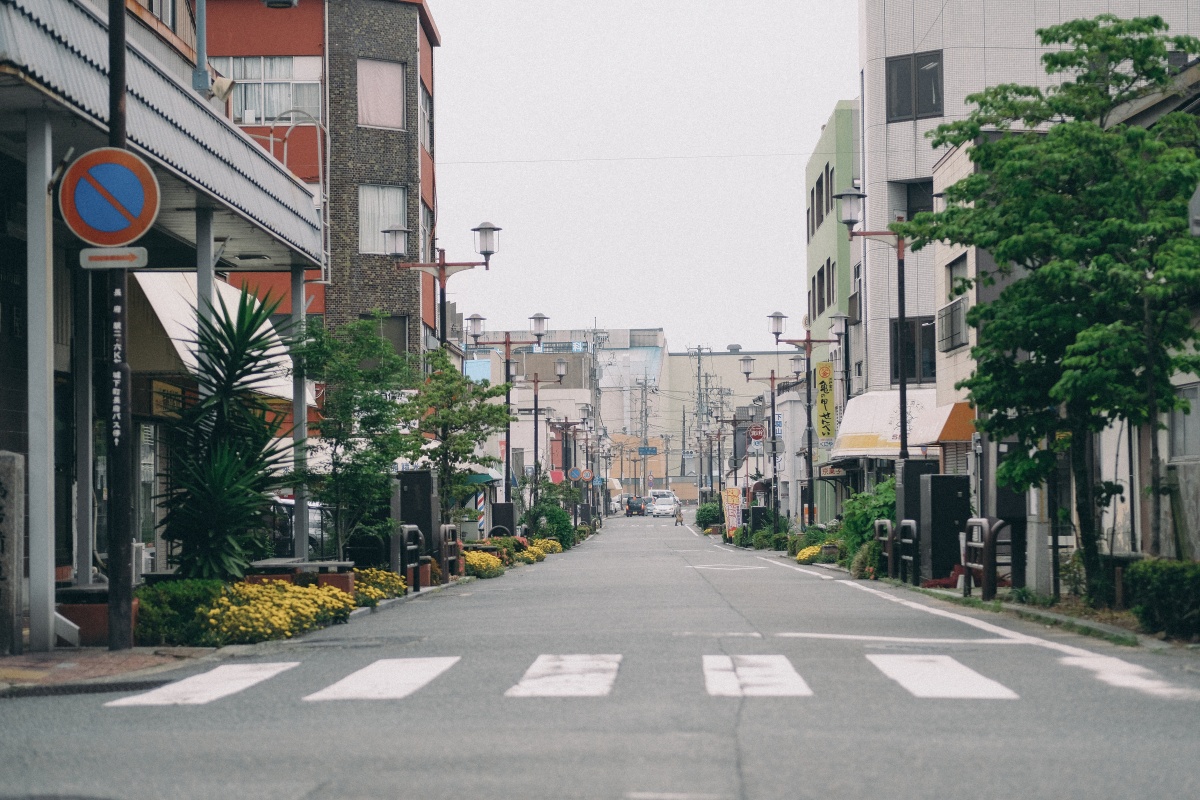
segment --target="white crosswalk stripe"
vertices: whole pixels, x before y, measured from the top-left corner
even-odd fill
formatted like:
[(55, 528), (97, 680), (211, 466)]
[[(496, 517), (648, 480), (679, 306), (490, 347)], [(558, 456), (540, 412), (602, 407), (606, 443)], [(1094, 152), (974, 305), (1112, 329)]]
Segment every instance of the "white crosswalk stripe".
[(109, 707), (134, 706), (201, 705), (240, 692), (296, 666), (300, 662), (278, 662), (220, 666), (210, 671), (144, 693), (126, 697), (104, 704)]
[(568, 697), (605, 696), (609, 694), (615, 681), (622, 656), (614, 654), (596, 655), (540, 655), (525, 673), (520, 682), (505, 693), (506, 697)]
[(305, 702), (364, 699), (372, 700), (401, 699), (421, 689), (459, 661), (461, 657), (435, 657), (427, 658), (381, 659), (322, 690), (304, 697)]
[(703, 659), (705, 683), (709, 695), (729, 697), (803, 697), (812, 696), (813, 692), (784, 655), (706, 655)]
[(1018, 699), (1018, 695), (1003, 685), (972, 670), (951, 657), (943, 655), (913, 655), (867, 654), (867, 658), (885, 675), (898, 683), (915, 697), (923, 698), (978, 699)]

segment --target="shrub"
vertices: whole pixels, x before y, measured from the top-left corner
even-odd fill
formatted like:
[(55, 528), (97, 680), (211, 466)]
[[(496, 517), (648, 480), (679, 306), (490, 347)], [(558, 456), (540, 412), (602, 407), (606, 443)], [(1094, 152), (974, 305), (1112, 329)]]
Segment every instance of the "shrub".
[(384, 595), (381, 599), (397, 597), (407, 594), (408, 588), (404, 578), (398, 574), (388, 570), (372, 568), (354, 570), (356, 589), (366, 586), (382, 591)]
[(539, 560), (534, 554), (534, 549), (530, 548), (516, 553), (514, 557), (516, 563), (533, 564)]
[(1200, 563), (1151, 559), (1146, 559), (1131, 565), (1124, 578), (1134, 604), (1132, 609), (1142, 626), (1150, 632), (1164, 631), (1170, 637), (1189, 638), (1200, 635)]
[(861, 545), (852, 559), (850, 567), (850, 573), (853, 578), (875, 579), (878, 575), (882, 550), (881, 542), (873, 540)]
[(540, 548), (535, 546), (530, 546), (524, 551), (532, 556), (535, 562), (544, 561), (547, 553)]
[(722, 507), (720, 503), (713, 502), (701, 504), (697, 508), (695, 522), (698, 527), (706, 528), (718, 525), (724, 522), (724, 516)]
[(748, 525), (743, 525), (738, 529), (734, 538), (734, 544), (739, 547), (752, 547), (753, 541)]
[(877, 485), (872, 490), (853, 495), (843, 504), (843, 521), (838, 535), (844, 542), (844, 552), (857, 552), (865, 542), (873, 540), (875, 519), (889, 519), (895, 522), (896, 510), (895, 480), (893, 476)]
[(345, 622), (355, 605), (353, 596), (331, 586), (305, 587), (281, 581), (271, 581), (263, 584), (238, 583), (228, 586), (210, 609), (203, 612), (209, 624), (203, 643), (218, 645), (249, 643), (286, 638), (332, 623)]
[(200, 642), (206, 631), (206, 620), (199, 612), (213, 605), (224, 589), (224, 584), (218, 580), (192, 579), (170, 581), (137, 588), (135, 595), (139, 600), (138, 621), (135, 636), (137, 644), (145, 646), (166, 645), (194, 645)]
[(505, 570), (501, 560), (495, 556), (481, 551), (469, 551), (464, 554), (467, 575), (473, 576), (482, 579), (497, 577), (504, 574)]
[(496, 555), (501, 561), (504, 566), (510, 566), (515, 562), (518, 551), (525, 548), (519, 545), (517, 537), (492, 537), (486, 540), (488, 544), (500, 548)]
[(386, 593), (381, 589), (368, 585), (359, 586), (356, 581), (355, 588), (355, 593), (354, 597), (356, 606), (373, 608), (377, 606), (379, 601), (387, 598)]
[(554, 538), (561, 544), (564, 549), (568, 549), (575, 544), (575, 533), (572, 527), (570, 517), (564, 509), (551, 503), (541, 503), (532, 508), (524, 515), (523, 520), (535, 537), (542, 538)]
[(555, 539), (534, 539), (531, 545), (546, 554), (559, 553), (564, 552), (561, 544)]
[(804, 564), (812, 564), (820, 554), (821, 549), (821, 545), (812, 545), (803, 548), (796, 554), (796, 562)]
[(770, 549), (777, 551), (787, 551), (789, 543), (789, 535), (786, 530), (778, 531), (771, 535), (770, 540)]

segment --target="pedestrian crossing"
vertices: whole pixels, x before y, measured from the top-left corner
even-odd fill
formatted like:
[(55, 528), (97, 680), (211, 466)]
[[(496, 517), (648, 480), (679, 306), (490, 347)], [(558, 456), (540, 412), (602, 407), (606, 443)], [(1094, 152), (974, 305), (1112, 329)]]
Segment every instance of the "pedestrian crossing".
[[(946, 655), (864, 654), (876, 671), (913, 697), (970, 700), (1018, 700), (1018, 693)], [(806, 698), (816, 694), (786, 656), (777, 654), (703, 655), (700, 665), (705, 691), (710, 697), (757, 698)], [(577, 698), (609, 696), (617, 685), (624, 656), (618, 654), (540, 654), (514, 685), (503, 693), (506, 698)], [(301, 698), (305, 702), (329, 702), (359, 700), (400, 700), (414, 695), (451, 671), (461, 661), (461, 657), (383, 658)], [(131, 695), (104, 704), (108, 707), (204, 705), (244, 692), (300, 665), (298, 661), (224, 665), (144, 693)]]

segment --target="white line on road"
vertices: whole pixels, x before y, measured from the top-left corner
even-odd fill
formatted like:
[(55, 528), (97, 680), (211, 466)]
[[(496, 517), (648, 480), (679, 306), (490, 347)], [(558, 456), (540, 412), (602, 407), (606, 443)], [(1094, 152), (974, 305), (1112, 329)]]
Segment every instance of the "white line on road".
[(722, 795), (687, 793), (663, 792), (629, 792), (624, 795), (625, 800), (729, 800), (729, 795)]
[(401, 699), (421, 689), (459, 661), (461, 657), (431, 657), (427, 658), (387, 659), (378, 660), (368, 666), (317, 692), (304, 697), (304, 701), (369, 700)]
[(695, 531), (690, 524), (685, 524), (685, 528), (695, 536), (700, 537), (700, 534)]
[(706, 689), (709, 695), (727, 697), (811, 697), (813, 692), (784, 655), (704, 655), (703, 662)]
[(233, 665), (223, 665), (207, 672), (178, 681), (148, 692), (123, 698), (106, 703), (105, 707), (187, 705), (201, 705), (242, 691), (296, 666), (299, 662), (265, 663)]
[(674, 632), (672, 636), (681, 637), (701, 637), (724, 638), (762, 638), (762, 634), (758, 632), (712, 632), (690, 631), (682, 631), (680, 632)]
[(520, 682), (505, 692), (506, 697), (564, 697), (607, 696), (612, 689), (622, 657), (617, 654), (601, 654), (597, 655), (540, 655), (525, 673)]
[(711, 565), (691, 565), (693, 569), (709, 569), (723, 571), (765, 570), (765, 567), (738, 565), (719, 565), (713, 564)]
[(914, 655), (866, 654), (867, 658), (882, 672), (916, 697), (922, 698), (971, 699), (1018, 699), (1018, 695), (1002, 685), (972, 670), (949, 656), (941, 655)]
[(1000, 636), (1016, 643), (1038, 646), (1065, 655), (1059, 663), (1092, 671), (1097, 679), (1112, 686), (1131, 688), (1153, 696), (1200, 700), (1200, 692), (1175, 685), (1163, 680), (1151, 670), (1114, 657), (1100, 655), (1084, 649), (1012, 631), (990, 623), (963, 615), (896, 597), (853, 581), (844, 581), (838, 583), (870, 593), (892, 602), (933, 615), (955, 620), (962, 623)]
[(978, 644), (1001, 645), (1017, 645), (1022, 643), (1011, 639), (1003, 638), (982, 639), (940, 638), (916, 638), (873, 635), (838, 634), (798, 632), (781, 632), (772, 635), (782, 638), (796, 638), (834, 640), (930, 645), (957, 644), (973, 645)]
[(780, 563), (776, 560), (765, 558), (757, 555), (757, 558), (777, 566), (789, 569), (806, 574), (821, 578), (823, 580), (833, 580), (832, 576), (826, 575), (819, 572), (789, 565)]

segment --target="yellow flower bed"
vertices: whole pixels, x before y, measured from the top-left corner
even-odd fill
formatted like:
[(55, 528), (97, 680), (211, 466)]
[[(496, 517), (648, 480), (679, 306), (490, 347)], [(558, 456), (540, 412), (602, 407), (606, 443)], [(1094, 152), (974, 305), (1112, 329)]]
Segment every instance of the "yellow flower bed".
[(811, 564), (821, 552), (821, 546), (818, 545), (806, 547), (799, 551), (796, 557), (796, 562), (804, 564)]
[(387, 570), (374, 568), (354, 569), (356, 590), (366, 586), (384, 592), (378, 599), (383, 599), (402, 596), (406, 594), (408, 590), (405, 580), (398, 574)]
[(537, 562), (544, 561), (546, 557), (546, 553), (543, 549), (531, 545), (526, 548), (523, 552), (531, 554)]
[(480, 551), (467, 551), (464, 555), (467, 575), (483, 578), (491, 578), (504, 574), (504, 567), (500, 559), (488, 553)]
[(355, 584), (355, 604), (360, 607), (369, 607), (374, 608), (380, 600), (387, 599), (389, 595), (383, 590), (368, 584), (361, 585)]
[(563, 552), (563, 548), (557, 540), (551, 539), (536, 539), (532, 541), (532, 546), (543, 551), (546, 554), (559, 553)]
[(515, 560), (519, 563), (530, 564), (535, 564), (538, 560), (532, 551), (532, 547), (525, 550), (516, 552), (514, 556)]
[(215, 644), (249, 643), (290, 637), (334, 622), (345, 622), (355, 605), (353, 597), (337, 588), (329, 586), (298, 586), (282, 580), (259, 584), (236, 583), (227, 587), (207, 614), (210, 640)]

